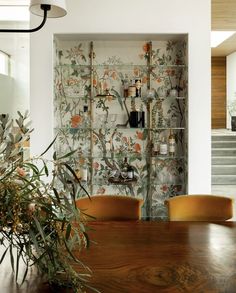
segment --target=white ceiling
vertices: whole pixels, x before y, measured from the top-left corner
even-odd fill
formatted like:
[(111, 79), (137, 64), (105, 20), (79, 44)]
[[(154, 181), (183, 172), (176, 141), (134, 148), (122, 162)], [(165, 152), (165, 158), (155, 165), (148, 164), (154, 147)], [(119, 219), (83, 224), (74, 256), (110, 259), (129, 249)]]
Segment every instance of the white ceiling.
[[(3, 7), (0, 7), (0, 28), (28, 28), (29, 24), (29, 15), (28, 18), (24, 16), (20, 16), (20, 9), (26, 10), (24, 13), (28, 12), (28, 7), (21, 7), (16, 10), (14, 15), (13, 11), (18, 7), (12, 7), (10, 15), (12, 19), (7, 18), (4, 14), (5, 5), (9, 6), (14, 6), (15, 5), (19, 6), (24, 5), (28, 5), (30, 0), (8, 0), (6, 1), (0, 0), (0, 6), (3, 5)], [(0, 50), (4, 51), (10, 55), (20, 54), (28, 54), (29, 48), (29, 34), (4, 33), (0, 33)]]
[[(236, 0), (212, 0), (212, 11), (211, 22), (212, 30), (236, 31)], [(224, 42), (217, 47), (211, 49), (212, 55), (213, 56), (226, 56), (230, 54), (235, 51), (236, 51), (236, 34), (232, 36)]]
[(4, 5), (9, 6), (13, 5), (13, 6), (28, 5), (29, 5), (30, 0), (0, 0), (0, 5)]

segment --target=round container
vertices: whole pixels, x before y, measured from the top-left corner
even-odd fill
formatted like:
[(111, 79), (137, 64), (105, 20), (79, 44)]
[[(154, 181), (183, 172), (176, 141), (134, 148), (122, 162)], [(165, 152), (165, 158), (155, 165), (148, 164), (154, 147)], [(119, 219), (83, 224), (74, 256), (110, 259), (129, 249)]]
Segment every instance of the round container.
[(129, 86), (128, 89), (128, 97), (136, 97), (136, 86)]

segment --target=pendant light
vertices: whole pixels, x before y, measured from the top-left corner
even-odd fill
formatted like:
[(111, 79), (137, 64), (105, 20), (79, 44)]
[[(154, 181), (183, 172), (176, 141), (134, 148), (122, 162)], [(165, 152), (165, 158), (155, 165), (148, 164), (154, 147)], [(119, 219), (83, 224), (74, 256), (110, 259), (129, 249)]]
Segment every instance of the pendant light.
[(30, 2), (29, 9), (31, 13), (43, 17), (43, 19), (40, 25), (34, 28), (30, 29), (0, 29), (0, 33), (29, 33), (37, 31), (43, 27), (47, 19), (47, 17), (52, 18), (57, 18), (65, 16), (67, 14), (65, 0), (31, 0)]

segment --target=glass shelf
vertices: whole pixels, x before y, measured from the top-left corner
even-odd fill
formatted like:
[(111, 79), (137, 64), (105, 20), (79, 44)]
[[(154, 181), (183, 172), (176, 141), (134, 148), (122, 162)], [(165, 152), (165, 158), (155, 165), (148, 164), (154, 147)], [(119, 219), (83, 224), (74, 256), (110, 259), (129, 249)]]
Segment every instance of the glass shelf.
[(70, 69), (85, 68), (91, 68), (90, 64), (58, 64), (54, 67), (55, 69), (66, 68)]
[(159, 181), (155, 178), (150, 179), (153, 180), (157, 181), (156, 182), (152, 182), (149, 184), (145, 181), (138, 178), (135, 180), (127, 180), (126, 182), (122, 181), (110, 182), (108, 177), (108, 179), (107, 180), (103, 179), (97, 180), (95, 178), (91, 184), (91, 181), (86, 181), (88, 182), (81, 181), (81, 185), (86, 188), (87, 188), (92, 185), (95, 186), (101, 186), (120, 185), (131, 185), (149, 187), (156, 187), (160, 186), (160, 187), (164, 186), (169, 187), (173, 187), (184, 186), (185, 182), (181, 182), (173, 183), (167, 181), (162, 183), (158, 182)]
[(129, 69), (138, 68), (147, 69), (150, 67), (146, 65), (148, 64), (135, 64), (129, 63), (131, 64), (125, 63), (127, 64), (95, 64), (92, 66), (96, 69), (100, 69), (98, 68), (104, 69), (102, 68), (109, 69)]
[(185, 64), (153, 64), (151, 65), (150, 66), (150, 67), (155, 68), (187, 68), (187, 65)]
[(77, 100), (81, 100), (79, 99), (83, 100), (87, 100), (85, 99), (89, 100), (91, 98), (88, 96), (82, 96), (76, 95), (76, 94), (72, 96), (66, 95), (61, 95), (61, 94), (57, 96), (60, 96), (55, 99), (66, 99)]
[[(86, 155), (83, 151), (83, 153), (78, 153), (73, 156), (73, 159), (77, 159), (81, 158), (88, 159), (97, 159), (101, 160), (108, 159), (123, 159), (125, 156), (129, 159), (152, 159), (153, 163), (158, 160), (177, 160), (179, 161), (184, 160), (187, 158), (183, 155), (157, 155), (153, 155), (146, 152), (142, 152), (140, 153), (128, 151), (119, 152), (115, 152), (107, 151), (106, 153), (100, 152), (95, 152), (94, 150), (93, 155), (92, 155), (88, 153)], [(65, 153), (58, 152), (58, 157), (65, 155), (63, 154)]]
[(122, 126), (112, 127), (99, 126), (96, 126), (92, 127), (79, 127), (75, 128), (71, 127), (57, 127), (53, 129), (58, 131), (61, 130), (73, 131), (72, 132), (85, 130), (89, 131), (94, 130), (99, 130), (101, 129), (106, 131), (107, 130), (122, 130), (126, 131), (131, 130), (138, 130), (140, 131), (149, 130), (153, 131), (158, 130), (185, 130), (185, 127), (165, 127), (149, 128), (145, 127), (141, 128), (127, 127)]
[(157, 182), (155, 183), (153, 183), (153, 182), (149, 185), (157, 187), (159, 186), (176, 187), (185, 185), (185, 182), (181, 182), (173, 183), (167, 181), (162, 183), (158, 182), (158, 180), (155, 178), (150, 179), (152, 180), (156, 180)]
[(167, 156), (161, 155), (153, 156), (146, 153), (129, 153), (125, 152), (121, 153), (115, 153), (111, 154), (110, 152), (105, 155), (101, 153), (102, 154), (92, 155), (93, 156), (87, 155), (87, 156), (83, 154), (82, 157), (96, 159), (113, 159), (122, 158), (126, 157), (130, 159), (131, 158), (142, 159), (151, 158), (153, 161), (158, 160), (182, 160), (186, 158), (183, 156), (173, 156), (165, 155)]
[[(127, 64), (128, 63), (124, 64), (95, 64), (91, 67), (94, 68), (99, 68), (104, 69), (102, 68), (117, 69), (115, 68), (121, 69), (132, 68), (137, 67), (146, 69), (153, 68), (151, 69), (160, 68), (187, 68), (187, 65), (183, 64), (153, 64), (149, 66), (146, 64), (131, 64), (133, 63)], [(55, 69), (62, 68), (67, 68), (71, 69), (75, 68), (91, 68), (90, 64), (57, 64), (56, 66), (55, 64)]]
[(93, 186), (102, 186), (119, 185), (131, 185), (136, 184), (140, 186), (144, 186), (142, 185), (144, 184), (148, 185), (147, 184), (143, 182), (138, 182), (138, 179), (131, 180), (127, 179), (126, 181), (122, 180), (123, 181), (117, 181), (115, 182), (111, 180), (110, 182), (110, 178), (105, 179), (94, 179), (92, 183), (91, 184), (91, 181), (84, 182), (86, 181), (81, 181), (81, 185), (86, 188), (87, 188), (92, 185)]
[[(152, 102), (161, 101), (170, 100), (168, 99), (179, 100), (184, 100), (187, 98), (185, 97), (177, 97), (167, 96), (165, 97), (160, 97), (156, 99), (153, 99)], [(118, 97), (115, 96), (116, 95), (111, 94), (105, 95), (107, 94), (99, 94), (95, 96), (94, 95), (94, 99), (101, 98), (108, 98), (114, 100), (118, 98)], [(144, 101), (146, 98), (145, 94), (143, 97), (119, 97), (120, 98), (123, 100), (131, 100), (133, 99), (137, 101), (138, 100), (140, 100), (144, 102)]]
[[(162, 101), (169, 100), (184, 100), (187, 98), (185, 97), (177, 97), (168, 96), (164, 97), (159, 97), (158, 99), (154, 99), (151, 101), (152, 103), (158, 101), (158, 100)], [(57, 99), (63, 98), (68, 99), (73, 99), (77, 100), (82, 99), (90, 99), (90, 97), (88, 96), (81, 96), (73, 95), (75, 96), (61, 95), (61, 93)], [(106, 98), (110, 100), (110, 99), (115, 100), (119, 98), (112, 94), (108, 95), (104, 94), (97, 95), (96, 95), (91, 99), (106, 99)], [(146, 96), (142, 96), (144, 97), (118, 97), (121, 98), (123, 100), (128, 100), (135, 99), (137, 102), (137, 100), (141, 100), (143, 103), (146, 98)]]

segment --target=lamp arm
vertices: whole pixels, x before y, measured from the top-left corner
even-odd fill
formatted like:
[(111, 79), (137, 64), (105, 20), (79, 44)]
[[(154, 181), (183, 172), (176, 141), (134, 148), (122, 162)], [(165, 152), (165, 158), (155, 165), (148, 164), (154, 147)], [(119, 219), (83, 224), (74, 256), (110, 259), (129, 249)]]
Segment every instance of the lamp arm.
[(44, 12), (43, 19), (41, 23), (38, 27), (31, 29), (0, 29), (0, 33), (29, 33), (37, 31), (41, 29), (44, 25), (46, 21), (47, 17), (47, 10), (48, 12), (51, 8), (51, 6), (49, 5), (41, 5), (41, 8)]

